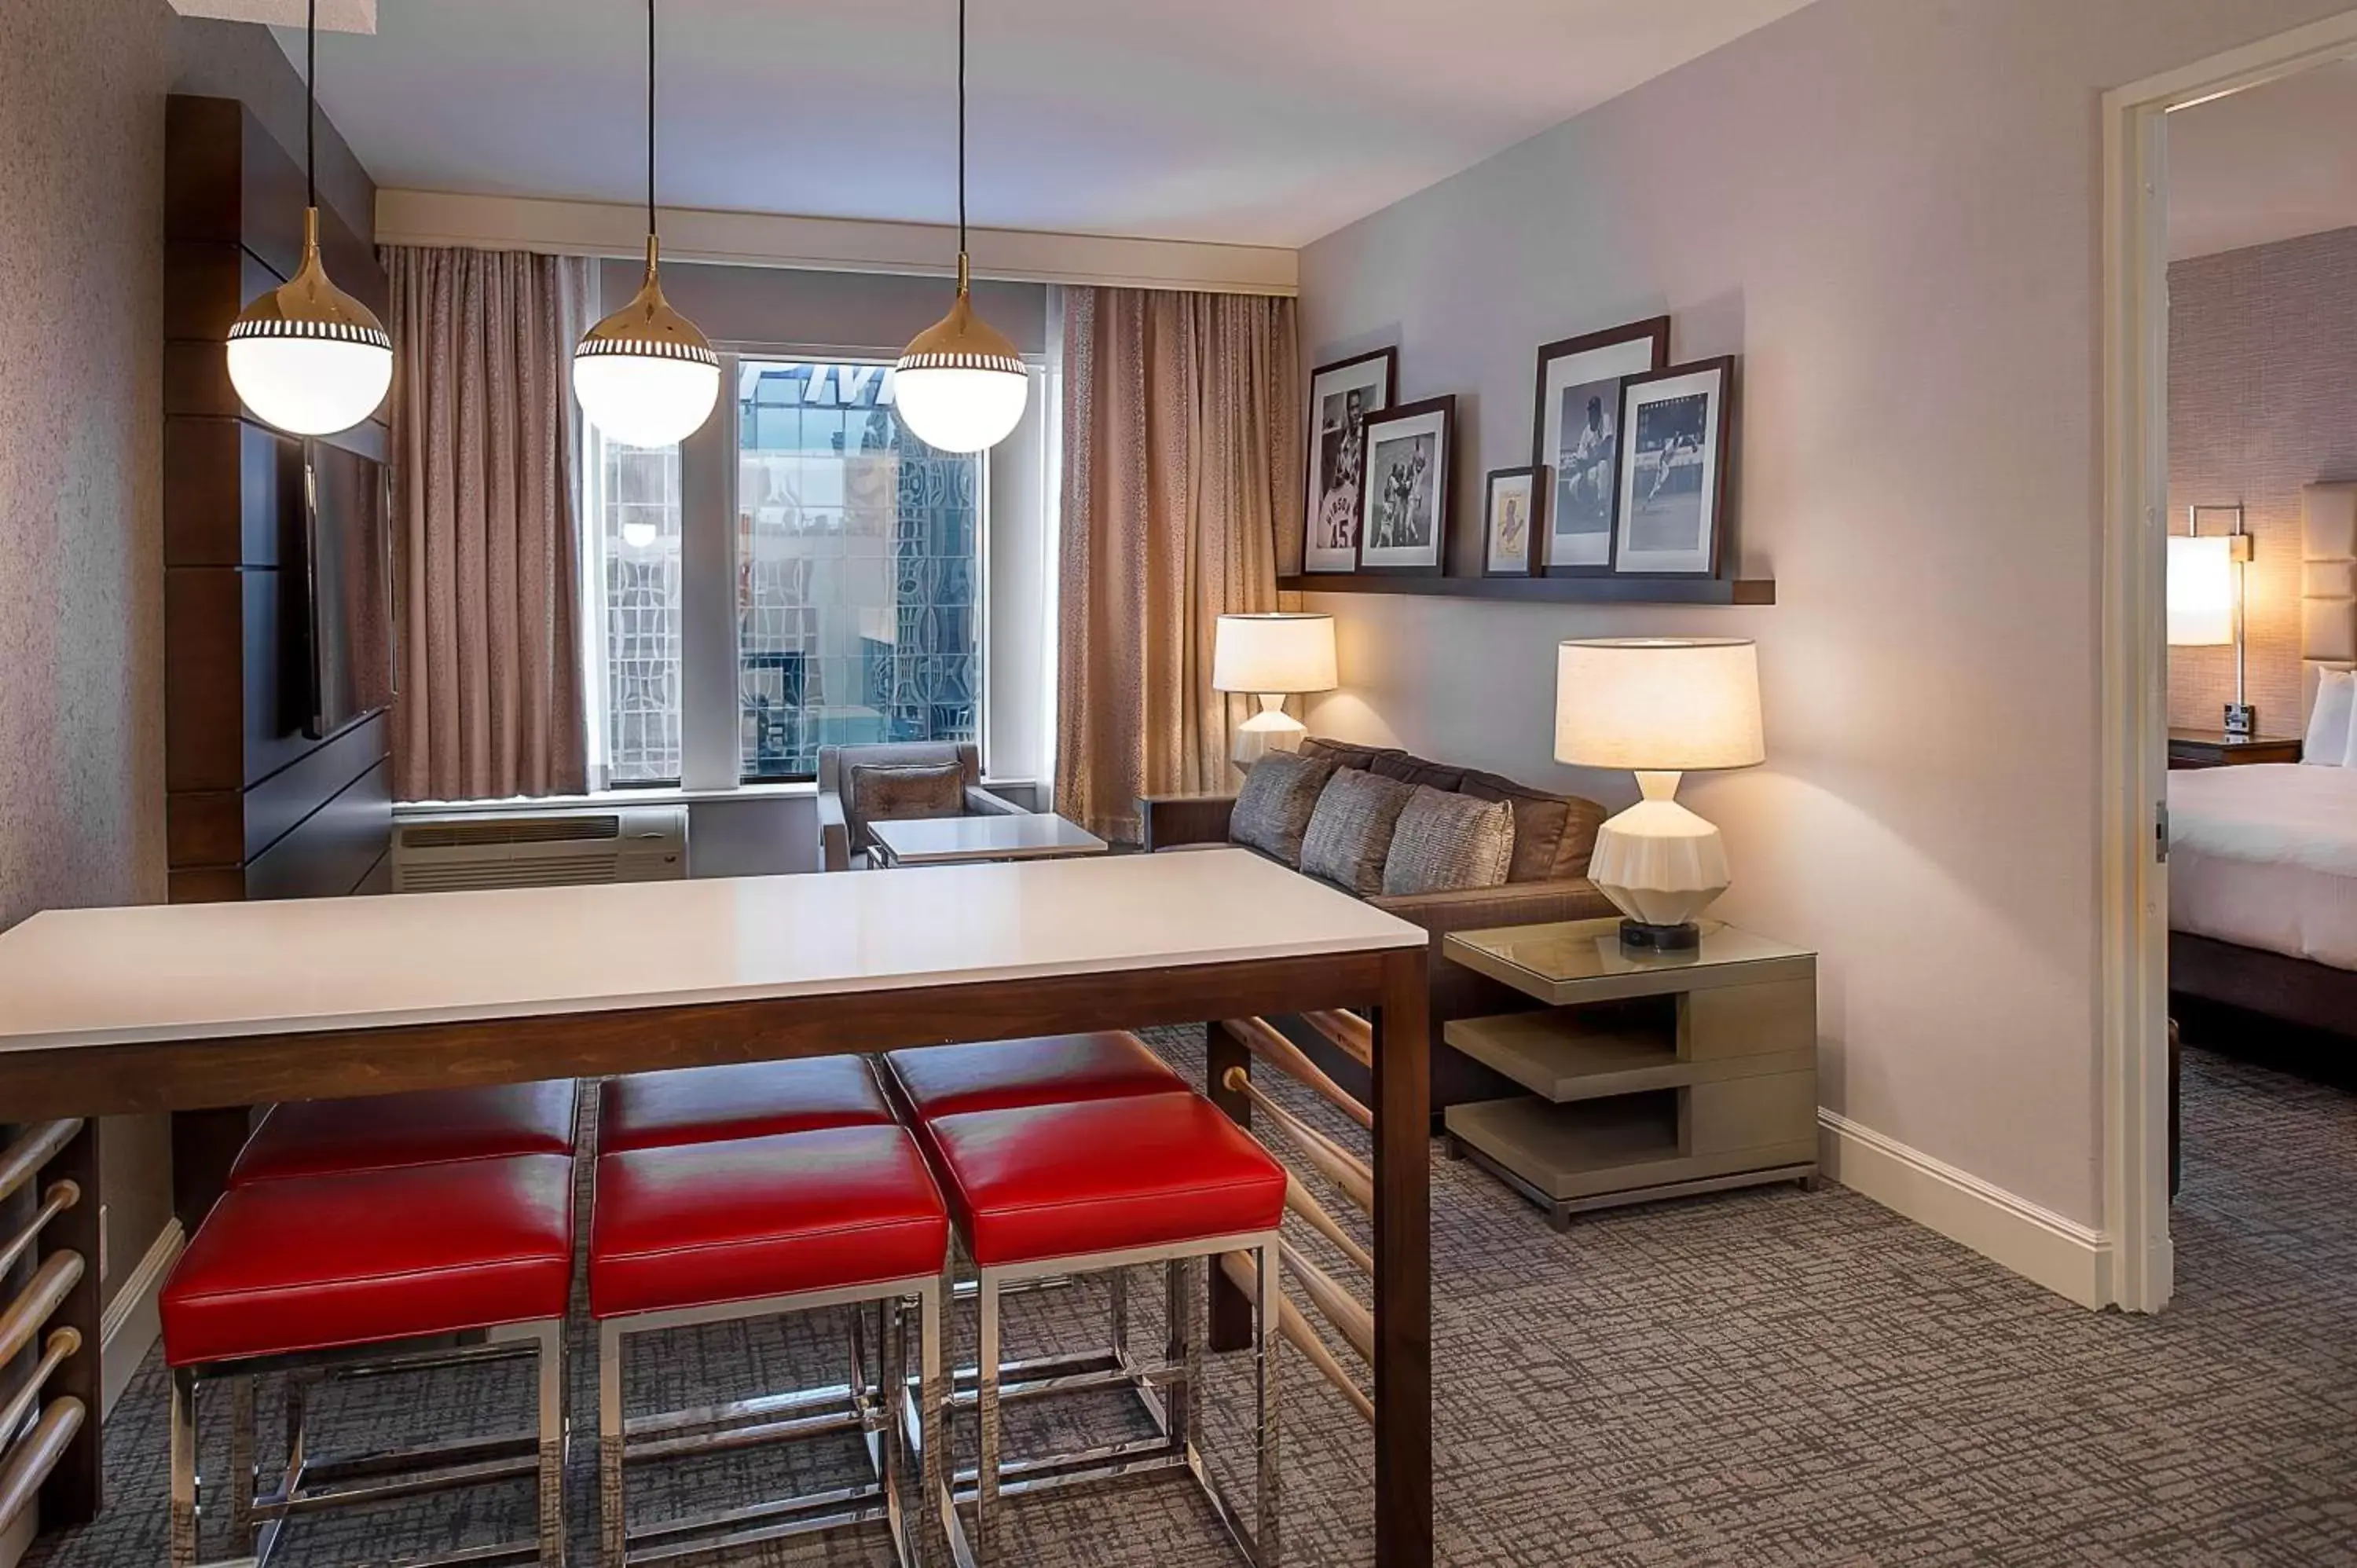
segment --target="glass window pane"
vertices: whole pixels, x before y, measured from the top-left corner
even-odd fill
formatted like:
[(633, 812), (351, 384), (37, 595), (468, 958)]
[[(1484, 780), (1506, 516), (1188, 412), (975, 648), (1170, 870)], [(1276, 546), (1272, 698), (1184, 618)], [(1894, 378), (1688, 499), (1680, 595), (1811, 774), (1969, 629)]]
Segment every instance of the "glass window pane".
[(976, 739), (979, 728), (982, 457), (941, 454), (903, 431), (891, 407), (889, 374), (882, 365), (747, 360), (739, 365), (738, 589), (742, 767), (748, 781), (813, 778), (820, 746), (891, 741)]
[(593, 436), (599, 478), (597, 542), (604, 609), (604, 733), (609, 784), (675, 783), (682, 776), (682, 635), (680, 461), (678, 446), (637, 449)]

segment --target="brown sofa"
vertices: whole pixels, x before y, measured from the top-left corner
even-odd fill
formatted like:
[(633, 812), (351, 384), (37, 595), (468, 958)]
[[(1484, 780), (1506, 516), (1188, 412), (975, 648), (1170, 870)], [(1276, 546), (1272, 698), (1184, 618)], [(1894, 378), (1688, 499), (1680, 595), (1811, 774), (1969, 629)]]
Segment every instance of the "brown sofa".
[[(1517, 842), (1507, 884), (1492, 888), (1373, 898), (1368, 901), (1431, 932), (1430, 986), (1432, 1106), (1435, 1120), (1451, 1103), (1518, 1095), (1520, 1087), (1445, 1045), (1444, 1031), (1448, 1019), (1523, 1011), (1536, 1004), (1522, 993), (1446, 959), (1441, 940), (1451, 931), (1610, 916), (1617, 912), (1584, 875), (1604, 810), (1594, 801), (1533, 789), (1498, 776), (1449, 767), (1400, 751), (1309, 739), (1301, 751), (1395, 779), (1514, 804)], [(1147, 851), (1227, 842), (1233, 795), (1150, 796), (1140, 801)], [(1371, 1102), (1372, 1088), (1367, 1072), (1296, 1019), (1272, 1020), (1361, 1101)]]

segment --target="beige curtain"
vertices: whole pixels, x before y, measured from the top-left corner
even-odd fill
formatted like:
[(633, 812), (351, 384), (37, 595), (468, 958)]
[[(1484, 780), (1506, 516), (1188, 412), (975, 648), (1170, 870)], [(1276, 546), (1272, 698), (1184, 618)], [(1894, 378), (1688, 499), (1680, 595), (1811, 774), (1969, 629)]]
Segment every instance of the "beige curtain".
[(1136, 840), (1140, 794), (1219, 790), (1231, 787), (1229, 701), (1210, 689), (1214, 628), (1220, 613), (1275, 609), (1277, 541), (1300, 532), (1300, 380), (1293, 300), (1159, 291), (1072, 288), (1064, 293), (1057, 810), (1111, 840)]
[(577, 603), (577, 546), (569, 369), (572, 349), (586, 324), (589, 264), (575, 258), (400, 246), (385, 248), (397, 361), (393, 400), (401, 679), (394, 714), (395, 793), (399, 799), (469, 800), (578, 792), (586, 787), (586, 749)]

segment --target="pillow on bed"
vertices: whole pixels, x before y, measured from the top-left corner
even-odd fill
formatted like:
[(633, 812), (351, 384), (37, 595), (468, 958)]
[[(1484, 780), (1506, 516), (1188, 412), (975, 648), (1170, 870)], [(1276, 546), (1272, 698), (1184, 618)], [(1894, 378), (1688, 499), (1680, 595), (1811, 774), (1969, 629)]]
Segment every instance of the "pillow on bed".
[(2352, 748), (2352, 708), (2357, 708), (2357, 671), (2322, 671), (2303, 746), (2302, 762), (2320, 766), (2349, 766), (2347, 759)]

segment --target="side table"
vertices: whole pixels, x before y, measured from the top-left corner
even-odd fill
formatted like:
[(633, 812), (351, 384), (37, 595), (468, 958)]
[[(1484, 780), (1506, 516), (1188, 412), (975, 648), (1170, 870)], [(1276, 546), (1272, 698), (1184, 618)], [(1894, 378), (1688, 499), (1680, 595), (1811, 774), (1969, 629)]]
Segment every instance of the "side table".
[(1707, 920), (1699, 948), (1684, 952), (1631, 952), (1620, 948), (1618, 919), (1606, 918), (1453, 933), (1445, 938), (1446, 956), (1546, 1004), (1541, 1010), (1448, 1022), (1446, 1043), (1527, 1088), (1529, 1095), (1451, 1106), (1444, 1120), (1451, 1157), (1470, 1157), (1544, 1209), (1555, 1230), (1566, 1229), (1573, 1212), (1786, 1180), (1813, 1185), (1817, 1171), (1816, 955)]

